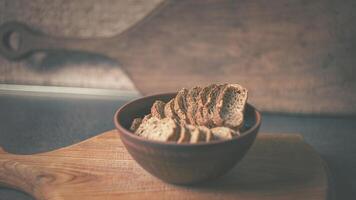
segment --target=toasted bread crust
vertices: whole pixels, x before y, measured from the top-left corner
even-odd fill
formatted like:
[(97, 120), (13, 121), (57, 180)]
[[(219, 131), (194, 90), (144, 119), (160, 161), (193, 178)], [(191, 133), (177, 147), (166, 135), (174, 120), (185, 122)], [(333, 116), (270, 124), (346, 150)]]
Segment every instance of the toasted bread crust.
[(237, 84), (228, 84), (219, 95), (216, 102), (216, 108), (214, 114), (213, 121), (216, 126), (226, 126), (234, 129), (238, 129), (242, 126), (244, 118), (243, 114), (245, 106), (247, 99), (247, 93), (248, 93), (247, 89)]
[(134, 132), (136, 131), (141, 124), (142, 123), (142, 119), (140, 118), (135, 118), (132, 123), (130, 127), (130, 130)]
[(188, 122), (189, 124), (196, 125), (196, 121), (195, 116), (198, 105), (198, 99), (199, 93), (202, 89), (201, 87), (197, 86), (198, 87), (194, 87), (189, 90), (187, 96), (187, 107), (188, 105), (187, 112)]
[(205, 124), (204, 125), (210, 128), (216, 126), (213, 119), (214, 117), (214, 113), (216, 109), (216, 102), (218, 97), (225, 87), (227, 87), (227, 84), (223, 84), (221, 85), (217, 85), (217, 87), (214, 87), (209, 93), (207, 101), (203, 107), (202, 112), (203, 110), (203, 116), (205, 120)]
[(165, 104), (164, 111), (165, 116), (169, 118), (176, 119), (177, 119), (177, 117), (175, 113), (173, 108), (174, 100), (175, 99), (171, 99), (168, 103)]
[(212, 84), (204, 88), (200, 91), (198, 99), (198, 103), (197, 110), (195, 116), (196, 120), (196, 124), (199, 125), (203, 126), (206, 125), (207, 119), (206, 120), (203, 113), (203, 109), (208, 99), (208, 97), (210, 93), (213, 89), (217, 87), (217, 85), (216, 84)]
[(146, 122), (148, 120), (152, 117), (152, 114), (149, 114), (145, 116), (144, 117), (142, 121), (142, 123)]
[(163, 119), (165, 116), (164, 112), (165, 104), (163, 101), (158, 100), (156, 101), (155, 101), (151, 108), (151, 112), (152, 116), (156, 117), (160, 119)]
[(174, 111), (178, 117), (181, 123), (187, 123), (188, 120), (187, 115), (187, 104), (186, 97), (188, 93), (188, 90), (184, 88), (179, 91), (174, 99), (174, 107), (173, 105)]

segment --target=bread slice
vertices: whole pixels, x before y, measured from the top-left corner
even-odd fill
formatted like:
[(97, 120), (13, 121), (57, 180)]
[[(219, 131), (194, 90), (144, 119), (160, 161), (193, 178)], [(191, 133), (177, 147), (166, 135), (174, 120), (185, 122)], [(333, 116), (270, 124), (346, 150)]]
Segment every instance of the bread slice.
[(167, 142), (168, 141), (177, 141), (179, 136), (180, 129), (179, 126), (173, 119), (169, 118), (160, 119), (156, 117), (151, 117), (146, 121), (142, 123), (136, 131), (135, 133), (138, 135), (148, 139)]
[(200, 141), (201, 140), (201, 136), (199, 135), (201, 135), (199, 130), (196, 126), (190, 125), (186, 125), (185, 128), (186, 126), (187, 131), (190, 135), (190, 139), (189, 142), (192, 143), (196, 143)]
[(198, 99), (199, 93), (202, 89), (201, 87), (197, 86), (190, 89), (189, 90), (186, 98), (187, 100), (187, 113), (188, 123), (194, 125), (196, 124), (195, 115), (197, 109), (198, 103)]
[(241, 135), (240, 131), (238, 130), (231, 129), (232, 131), (233, 137), (237, 137)]
[(175, 120), (178, 118), (175, 113), (174, 110), (173, 106), (174, 104), (174, 99), (171, 99), (170, 101), (166, 103), (164, 109), (164, 113), (165, 117), (171, 118)]
[(188, 121), (187, 114), (187, 104), (186, 97), (188, 93), (188, 90), (184, 88), (179, 91), (174, 99), (174, 111), (178, 117), (181, 123), (187, 123)]
[(224, 89), (227, 85), (228, 84), (220, 84), (222, 85), (218, 85), (215, 87), (209, 92), (207, 100), (205, 104), (202, 109), (203, 113), (203, 116), (205, 120), (204, 125), (210, 128), (214, 127), (215, 125), (213, 120), (214, 116), (214, 112), (216, 107), (216, 102), (219, 95)]
[(184, 125), (181, 125), (180, 130), (180, 135), (178, 139), (177, 143), (185, 143), (190, 141), (190, 135), (191, 137), (190, 133)]
[(212, 140), (212, 134), (209, 128), (208, 128), (204, 126), (198, 126), (198, 128), (200, 132), (202, 141), (208, 142)]
[(197, 110), (195, 116), (197, 126), (198, 125), (204, 126), (205, 125), (207, 120), (206, 119), (203, 114), (203, 108), (206, 103), (208, 99), (208, 97), (210, 93), (213, 89), (217, 87), (217, 85), (216, 84), (212, 84), (204, 88), (200, 91), (198, 99), (198, 103)]
[(216, 128), (212, 128), (211, 131), (213, 138), (213, 140), (218, 140), (231, 139), (234, 135), (234, 131), (231, 129), (227, 127), (214, 127)]
[(199, 129), (196, 127), (192, 125), (187, 124), (184, 126), (187, 132), (187, 134), (188, 132), (190, 136), (189, 140), (189, 143), (197, 143), (199, 139)]
[(248, 96), (248, 92), (247, 89), (237, 84), (228, 84), (219, 95), (217, 99), (216, 107), (213, 120), (215, 125), (220, 126), (225, 126), (229, 127), (233, 129), (239, 129), (243, 124), (244, 117), (243, 114)]
[(207, 87), (202, 88), (201, 92), (199, 94), (199, 100), (198, 98), (199, 104), (203, 105), (207, 102), (208, 98), (208, 96), (211, 90), (218, 86), (217, 84), (210, 84), (212, 85), (208, 85)]
[(152, 114), (148, 114), (147, 116), (146, 114), (142, 121), (142, 123), (146, 122), (148, 120), (152, 117)]
[(159, 100), (155, 101), (151, 108), (151, 112), (152, 116), (156, 117), (160, 119), (163, 119), (165, 116), (164, 111), (165, 103), (162, 101)]
[(153, 124), (157, 124), (159, 120), (158, 118), (154, 117), (153, 118), (151, 114), (149, 114), (145, 116), (142, 121), (139, 127), (136, 129), (135, 134), (139, 136), (146, 137), (145, 135), (149, 133), (146, 131), (146, 127), (151, 126)]
[(134, 132), (136, 131), (142, 122), (142, 119), (140, 118), (135, 118), (132, 122), (131, 127), (130, 125), (130, 130)]

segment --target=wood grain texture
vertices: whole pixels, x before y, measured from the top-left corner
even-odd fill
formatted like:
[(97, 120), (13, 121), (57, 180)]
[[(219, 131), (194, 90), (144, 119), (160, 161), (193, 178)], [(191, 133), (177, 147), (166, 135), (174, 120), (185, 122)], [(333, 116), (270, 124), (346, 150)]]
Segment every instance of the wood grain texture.
[(41, 30), (45, 33), (50, 35), (71, 37), (78, 38), (101, 37), (109, 37), (122, 32), (143, 18), (164, 0), (114, 0), (104, 0), (99, 3), (95, 0), (79, 0), (75, 1), (65, 0), (52, 0), (50, 4), (40, 0), (2, 0), (0, 3), (0, 24), (10, 21), (16, 21), (23, 22)]
[(254, 1), (232, 0), (185, 0), (174, 1), (148, 22), (144, 24), (122, 38), (117, 51), (108, 50), (107, 54), (115, 56), (120, 60), (139, 90), (146, 94), (155, 92), (174, 91), (181, 87), (190, 87), (199, 84), (203, 85), (213, 82), (238, 82), (250, 90), (250, 102), (263, 111), (298, 113), (331, 114), (356, 114), (356, 82), (354, 78), (356, 74), (356, 53), (355, 49), (356, 39), (356, 15), (353, 14), (356, 7), (355, 1), (349, 0), (342, 3), (335, 0), (316, 0), (306, 1), (300, 0)]
[(133, 161), (126, 151), (121, 142), (116, 131), (110, 131), (75, 145), (45, 153), (30, 155), (15, 155), (0, 151), (0, 182), (5, 185), (25, 191), (39, 200), (48, 200), (103, 199), (278, 199), (284, 200), (291, 199), (326, 199), (328, 184), (324, 163), (311, 147), (305, 144), (300, 135), (282, 134), (273, 135), (263, 134), (259, 135), (253, 147), (241, 163), (225, 176), (213, 182), (201, 185), (187, 187), (166, 184), (148, 174)]
[[(356, 50), (355, 1), (351, 0), (340, 2), (336, 0), (277, 0), (273, 1), (213, 0), (171, 0), (152, 15), (116, 37), (103, 40), (96, 40), (65, 46), (66, 48), (82, 50), (104, 54), (118, 60), (142, 94), (177, 91), (180, 87), (191, 87), (197, 85), (206, 85), (212, 82), (221, 82), (240, 83), (250, 90), (250, 102), (262, 111), (292, 113), (317, 114), (356, 115), (356, 84), (355, 78)], [(8, 74), (15, 73), (9, 66), (4, 72)], [(41, 47), (41, 42), (36, 42), (34, 46)], [(20, 76), (17, 80), (22, 81)]]

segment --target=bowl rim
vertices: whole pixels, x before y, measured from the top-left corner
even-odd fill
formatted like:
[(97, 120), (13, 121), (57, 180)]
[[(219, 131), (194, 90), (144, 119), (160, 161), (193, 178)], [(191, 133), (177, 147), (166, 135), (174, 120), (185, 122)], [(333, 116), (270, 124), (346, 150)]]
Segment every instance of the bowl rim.
[(160, 96), (169, 96), (177, 94), (177, 92), (169, 92), (165, 93), (158, 93), (150, 95), (148, 95), (136, 98), (126, 103), (119, 108), (117, 110), (114, 115), (114, 122), (115, 126), (119, 132), (120, 135), (123, 134), (128, 137), (134, 140), (137, 140), (143, 143), (148, 143), (153, 145), (176, 146), (194, 147), (195, 146), (207, 146), (211, 145), (227, 143), (232, 142), (238, 140), (240, 140), (248, 135), (252, 134), (255, 130), (259, 128), (261, 124), (261, 115), (259, 111), (252, 105), (248, 103), (247, 102), (248, 106), (252, 107), (254, 111), (256, 118), (256, 123), (251, 127), (247, 130), (242, 133), (239, 137), (235, 137), (231, 139), (211, 141), (207, 142), (195, 143), (186, 143), (166, 142), (160, 141), (147, 139), (136, 135), (134, 133), (127, 129), (122, 126), (118, 121), (118, 117), (121, 112), (128, 106), (138, 101), (142, 101), (142, 100)]

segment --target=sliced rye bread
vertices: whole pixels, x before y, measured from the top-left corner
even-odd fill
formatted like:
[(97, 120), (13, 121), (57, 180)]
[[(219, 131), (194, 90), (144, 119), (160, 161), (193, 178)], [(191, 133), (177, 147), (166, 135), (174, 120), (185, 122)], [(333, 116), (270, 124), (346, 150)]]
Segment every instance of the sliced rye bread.
[(216, 107), (216, 102), (219, 95), (224, 89), (227, 85), (228, 84), (221, 84), (216, 87), (215, 87), (209, 92), (207, 100), (205, 104), (202, 109), (203, 112), (203, 116), (205, 120), (205, 124), (204, 125), (210, 128), (214, 127), (215, 125), (213, 120), (214, 116), (214, 112)]
[(188, 90), (184, 88), (179, 91), (174, 99), (174, 107), (173, 105), (174, 111), (178, 117), (180, 122), (182, 123), (186, 123), (188, 122), (187, 113), (187, 104), (186, 97), (188, 93)]
[(190, 139), (190, 135), (191, 137), (190, 133), (184, 125), (181, 125), (180, 128), (180, 135), (178, 139), (177, 143), (189, 143)]
[(199, 93), (202, 89), (201, 87), (197, 86), (190, 89), (189, 90), (186, 98), (187, 100), (187, 104), (188, 108), (187, 109), (187, 113), (188, 123), (194, 125), (196, 125), (195, 115), (198, 105), (198, 99)]
[(198, 140), (201, 140), (200, 132), (198, 128), (196, 126), (190, 125), (185, 125), (186, 128), (188, 133), (190, 134), (190, 138), (189, 142), (192, 143), (196, 143), (200, 141)]
[(165, 104), (164, 111), (165, 117), (171, 118), (175, 120), (178, 120), (178, 118), (174, 111), (174, 107), (173, 109), (174, 103), (174, 98), (172, 99), (168, 102)]
[(145, 118), (143, 118), (141, 123), (143, 123), (150, 119), (152, 116), (152, 114), (148, 114), (143, 117)]
[(206, 127), (202, 126), (195, 126), (187, 124), (188, 125), (185, 125), (186, 128), (188, 133), (190, 134), (189, 143), (207, 142), (211, 140), (211, 134), (210, 130)]
[(219, 95), (216, 102), (216, 106), (214, 115), (213, 120), (215, 125), (220, 126), (225, 126), (236, 130), (240, 128), (243, 124), (244, 118), (244, 114), (243, 114), (248, 96), (248, 93), (247, 89), (237, 84), (228, 84)]
[(203, 108), (206, 103), (208, 99), (208, 97), (210, 93), (213, 89), (217, 87), (217, 85), (216, 84), (212, 84), (202, 89), (199, 94), (198, 100), (198, 104), (195, 116), (197, 126), (198, 125), (204, 126), (205, 125), (207, 120), (205, 118), (203, 114)]
[(136, 129), (135, 134), (142, 137), (146, 137), (145, 134), (147, 134), (146, 127), (152, 124), (157, 124), (159, 120), (158, 118), (154, 117), (153, 118), (151, 114), (149, 114), (145, 116), (142, 121), (139, 127)]
[(179, 126), (173, 119), (169, 118), (160, 119), (156, 117), (152, 117), (142, 123), (136, 131), (135, 134), (142, 137), (153, 140), (162, 141), (166, 142), (169, 141), (177, 141), (179, 137), (180, 128)]
[(130, 125), (130, 130), (134, 132), (136, 131), (142, 122), (142, 119), (140, 118), (135, 118), (132, 122), (131, 127)]
[(200, 132), (202, 140), (203, 141), (208, 142), (212, 140), (212, 134), (209, 128), (208, 128), (204, 126), (198, 126), (198, 128)]
[(160, 119), (163, 119), (165, 116), (164, 111), (165, 103), (163, 101), (157, 100), (156, 100), (152, 106), (151, 108), (151, 112), (152, 116), (156, 117)]
[(234, 135), (235, 137), (235, 131), (227, 127), (214, 127), (216, 128), (212, 128), (211, 131), (213, 138), (213, 140), (218, 140), (231, 139)]

